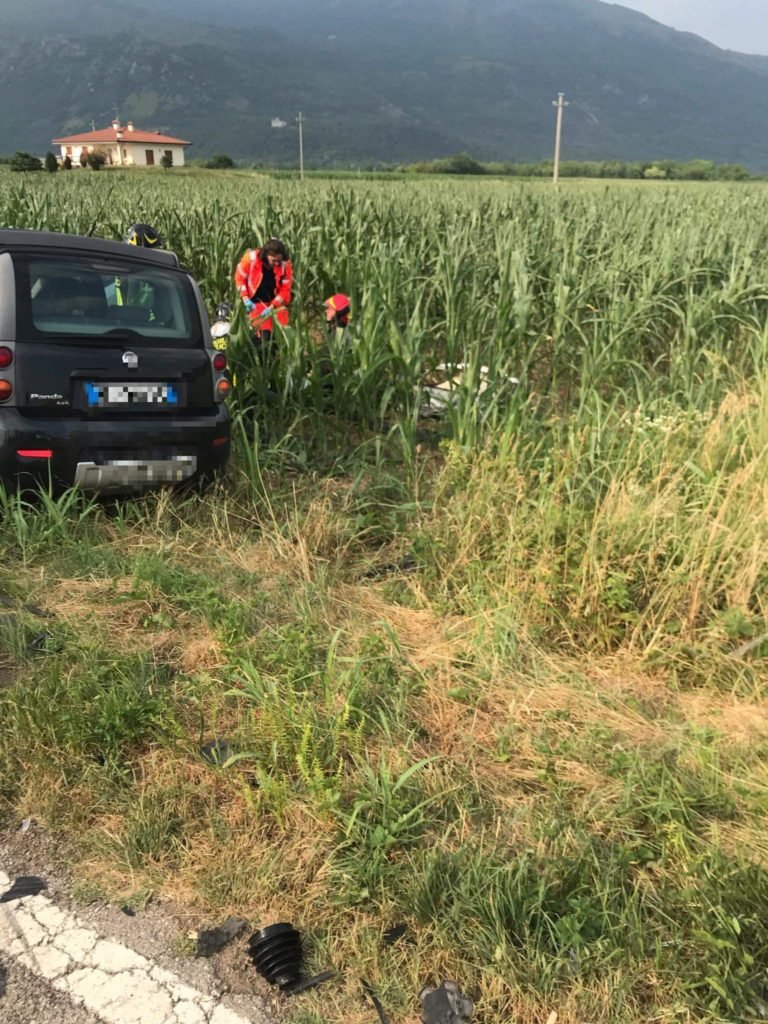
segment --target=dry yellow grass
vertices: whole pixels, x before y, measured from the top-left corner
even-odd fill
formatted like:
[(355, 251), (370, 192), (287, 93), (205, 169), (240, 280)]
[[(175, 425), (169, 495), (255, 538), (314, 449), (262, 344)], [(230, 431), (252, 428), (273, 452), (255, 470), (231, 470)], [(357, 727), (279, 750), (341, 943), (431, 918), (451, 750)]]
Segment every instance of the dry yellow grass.
[(383, 596), (379, 586), (368, 584), (341, 584), (333, 588), (330, 596), (329, 611), (333, 616), (330, 625), (335, 628), (343, 625), (351, 635), (361, 637), (367, 635), (377, 627), (385, 626), (392, 631), (405, 657), (420, 671), (449, 669), (456, 657), (466, 649), (469, 632), (469, 625), (460, 616), (440, 616), (428, 607), (414, 608), (392, 603)]
[[(178, 664), (185, 673), (212, 671), (224, 665), (226, 660), (221, 640), (199, 615), (176, 611), (171, 601), (148, 600), (134, 597), (135, 580), (128, 577), (109, 580), (101, 579), (61, 578), (47, 584), (42, 604), (56, 619), (83, 635), (95, 635), (111, 649), (124, 653), (148, 652), (157, 658)], [(172, 626), (156, 626), (152, 620), (163, 611), (162, 621), (174, 622)]]
[(710, 727), (718, 732), (730, 747), (748, 747), (768, 739), (768, 701), (762, 700), (754, 701), (746, 698), (740, 699), (734, 696), (725, 697), (721, 695), (704, 692), (696, 692), (687, 694), (680, 694), (677, 699), (678, 706), (686, 721), (697, 725)]

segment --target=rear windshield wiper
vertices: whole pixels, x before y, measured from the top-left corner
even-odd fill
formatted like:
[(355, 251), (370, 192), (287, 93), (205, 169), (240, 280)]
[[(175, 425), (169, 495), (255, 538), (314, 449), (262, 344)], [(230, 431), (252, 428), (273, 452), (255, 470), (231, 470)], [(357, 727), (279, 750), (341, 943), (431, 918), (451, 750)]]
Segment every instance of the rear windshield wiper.
[(97, 337), (104, 338), (108, 338), (112, 340), (139, 340), (146, 337), (139, 332), (129, 328), (113, 328), (102, 333)]
[(142, 340), (145, 336), (133, 330), (122, 328), (116, 328), (101, 332), (42, 332), (41, 341), (53, 340), (75, 342), (89, 342), (98, 343), (106, 340), (118, 343), (122, 341), (133, 341)]

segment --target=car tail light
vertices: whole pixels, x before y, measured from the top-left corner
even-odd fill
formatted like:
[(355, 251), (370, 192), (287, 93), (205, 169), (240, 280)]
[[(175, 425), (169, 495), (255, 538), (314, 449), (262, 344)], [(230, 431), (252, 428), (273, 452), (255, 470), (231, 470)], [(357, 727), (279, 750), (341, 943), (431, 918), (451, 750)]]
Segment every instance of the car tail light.
[(13, 392), (13, 388), (10, 382), (6, 380), (0, 380), (0, 402), (7, 401), (11, 396)]
[(227, 397), (231, 390), (231, 382), (225, 378), (218, 381), (216, 388), (217, 398), (223, 399)]
[(217, 353), (213, 359), (213, 367), (217, 372), (221, 372), (225, 370), (227, 366), (227, 356), (223, 353)]
[(5, 369), (11, 365), (13, 361), (13, 351), (7, 347), (3, 346), (0, 346), (0, 369)]
[(220, 447), (226, 444), (229, 438), (225, 437), (219, 437), (214, 439), (212, 443), (213, 447)]
[(53, 456), (53, 451), (50, 449), (31, 449), (29, 450), (17, 450), (17, 456), (24, 458), (28, 458), (51, 459)]

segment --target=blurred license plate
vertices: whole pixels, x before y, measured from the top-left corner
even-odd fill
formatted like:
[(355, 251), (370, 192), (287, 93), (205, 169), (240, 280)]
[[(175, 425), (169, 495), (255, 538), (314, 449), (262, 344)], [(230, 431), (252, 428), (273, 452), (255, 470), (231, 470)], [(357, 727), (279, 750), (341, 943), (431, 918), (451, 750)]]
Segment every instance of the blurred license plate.
[(105, 384), (85, 383), (85, 390), (86, 400), (88, 407), (124, 407), (134, 405), (179, 405), (179, 394), (177, 386), (169, 384)]
[(173, 484), (182, 482), (193, 476), (197, 468), (197, 458), (193, 454), (160, 458), (134, 459), (115, 459), (98, 462), (88, 459), (77, 464), (75, 476), (75, 485), (87, 490), (118, 490), (158, 485), (165, 483)]

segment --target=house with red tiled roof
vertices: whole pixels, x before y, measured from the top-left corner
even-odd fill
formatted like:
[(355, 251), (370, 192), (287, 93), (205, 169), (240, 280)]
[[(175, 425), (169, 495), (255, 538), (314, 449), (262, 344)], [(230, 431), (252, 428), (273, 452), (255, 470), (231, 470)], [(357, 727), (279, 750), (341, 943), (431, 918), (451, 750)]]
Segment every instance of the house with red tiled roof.
[(163, 156), (170, 155), (174, 167), (183, 166), (185, 161), (185, 147), (190, 146), (190, 142), (154, 131), (138, 130), (130, 120), (123, 126), (119, 120), (114, 120), (109, 128), (73, 135), (52, 140), (54, 145), (60, 146), (62, 162), (68, 155), (74, 166), (79, 166), (82, 155), (86, 157), (94, 151), (104, 155), (107, 165), (122, 166), (160, 166)]

